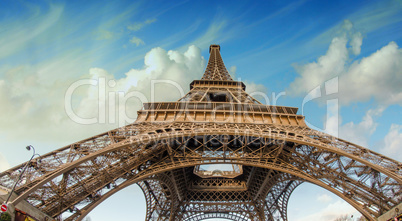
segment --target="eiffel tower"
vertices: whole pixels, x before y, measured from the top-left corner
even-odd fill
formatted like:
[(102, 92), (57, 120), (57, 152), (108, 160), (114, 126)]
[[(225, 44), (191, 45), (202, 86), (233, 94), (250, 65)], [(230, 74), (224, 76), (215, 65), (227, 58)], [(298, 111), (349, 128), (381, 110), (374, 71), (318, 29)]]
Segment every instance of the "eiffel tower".
[[(287, 205), (292, 192), (303, 182), (312, 183), (337, 195), (356, 209), (367, 219), (373, 221), (402, 202), (402, 163), (365, 148), (307, 127), (303, 116), (297, 114), (298, 108), (264, 105), (245, 92), (246, 85), (232, 79), (222, 60), (219, 45), (211, 45), (208, 64), (201, 80), (194, 80), (190, 85), (190, 91), (176, 102), (145, 103), (135, 123), (97, 135), (54, 151), (31, 161), (23, 178), (26, 182), (20, 182), (15, 189), (16, 196), (11, 202), (11, 206), (26, 201), (53, 219), (63, 216), (64, 220), (81, 220), (92, 210), (110, 196), (130, 185), (137, 184), (143, 190), (147, 203), (146, 220), (175, 220), (196, 221), (211, 218), (223, 218), (231, 220), (287, 220)], [(11, 189), (25, 164), (21, 164), (0, 174), (0, 185)]]

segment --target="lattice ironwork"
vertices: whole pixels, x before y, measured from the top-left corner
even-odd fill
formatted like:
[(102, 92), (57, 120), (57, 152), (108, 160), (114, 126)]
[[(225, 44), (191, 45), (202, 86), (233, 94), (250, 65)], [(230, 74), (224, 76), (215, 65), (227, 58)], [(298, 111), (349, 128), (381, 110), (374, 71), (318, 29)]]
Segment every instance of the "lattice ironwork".
[(220, 54), (220, 46), (218, 45), (211, 45), (210, 48), (210, 58), (205, 72), (202, 78), (202, 80), (206, 80), (225, 81), (231, 81), (233, 80), (227, 70), (223, 62), (222, 58)]
[[(340, 197), (359, 211), (369, 220), (375, 219), (402, 201), (402, 163), (365, 148), (307, 127), (302, 116), (297, 114), (297, 108), (263, 105), (247, 94), (244, 83), (233, 81), (223, 64), (219, 46), (213, 44), (210, 49), (211, 56), (203, 78), (192, 83), (188, 94), (176, 102), (145, 103), (135, 123), (87, 139), (56, 150), (33, 160), (16, 189), (18, 196), (11, 204), (16, 204), (25, 200), (48, 215), (56, 218), (63, 214), (66, 220), (80, 220), (108, 197), (132, 184), (138, 184), (144, 192), (147, 204), (146, 220), (200, 220), (210, 218), (225, 218), (233, 220), (287, 220), (287, 204), (293, 190), (303, 182), (312, 183), (328, 190)], [(202, 164), (234, 164), (242, 166), (237, 174), (212, 173), (203, 177), (193, 172)], [(0, 174), (0, 185), (11, 188), (25, 164), (21, 164)]]

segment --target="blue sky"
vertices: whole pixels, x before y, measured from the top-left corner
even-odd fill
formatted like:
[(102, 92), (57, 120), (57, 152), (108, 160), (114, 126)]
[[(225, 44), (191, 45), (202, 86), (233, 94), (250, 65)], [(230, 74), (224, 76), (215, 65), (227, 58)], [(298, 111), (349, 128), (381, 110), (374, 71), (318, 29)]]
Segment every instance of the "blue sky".
[[(20, 153), (30, 143), (42, 154), (79, 140), (120, 126), (133, 121), (143, 100), (151, 101), (150, 86), (153, 79), (168, 80), (178, 83), (186, 93), (191, 80), (200, 79), (209, 56), (208, 50), (209, 44), (220, 44), (223, 58), (227, 68), (235, 79), (245, 81), (251, 94), (255, 94), (257, 99), (264, 100), (257, 92), (267, 95), (270, 104), (298, 107), (312, 127), (341, 137), (401, 161), (402, 139), (402, 49), (402, 1), (210, 1), (84, 1), (10, 1), (0, 1), (0, 124), (0, 170), (5, 170), (30, 158), (30, 152)], [(338, 215), (354, 212), (336, 197), (325, 191), (306, 183), (296, 190), (289, 206), (289, 220), (332, 220)], [(80, 118), (96, 118), (96, 123), (83, 124), (69, 117), (65, 102), (67, 90), (79, 80), (104, 78), (115, 83), (107, 85), (107, 93), (130, 92), (135, 91), (141, 94), (137, 99), (131, 99), (125, 104), (126, 118), (108, 115), (103, 123), (100, 119), (99, 98), (96, 86), (85, 86), (74, 91), (71, 101), (71, 107)], [(136, 187), (131, 187), (107, 201), (90, 214), (91, 220), (107, 220), (106, 205), (123, 216), (137, 214), (133, 220), (141, 220), (145, 210), (141, 193)], [(181, 92), (171, 85), (156, 88), (156, 100), (178, 100)], [(321, 91), (321, 97), (302, 103), (309, 94), (317, 97), (317, 91)], [(277, 100), (273, 99), (273, 93), (281, 95)], [(126, 201), (124, 209), (120, 204)]]

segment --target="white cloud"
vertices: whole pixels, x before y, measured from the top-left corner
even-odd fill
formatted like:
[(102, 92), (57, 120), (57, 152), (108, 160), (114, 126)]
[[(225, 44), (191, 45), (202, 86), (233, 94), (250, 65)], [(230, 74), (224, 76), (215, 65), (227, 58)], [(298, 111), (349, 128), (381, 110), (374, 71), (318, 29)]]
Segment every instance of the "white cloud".
[(343, 72), (345, 64), (348, 58), (348, 51), (346, 47), (347, 41), (346, 37), (335, 37), (332, 41), (326, 54), (318, 58), (317, 62), (313, 62), (305, 65), (299, 66), (295, 66), (296, 70), (301, 76), (295, 79), (295, 81), (291, 83), (290, 88), (290, 93), (297, 94), (301, 94), (310, 91), (323, 83), (328, 80), (337, 76)]
[(369, 147), (369, 141), (370, 137), (375, 131), (378, 125), (374, 120), (374, 118), (381, 115), (385, 108), (379, 108), (377, 109), (372, 109), (367, 111), (365, 115), (359, 123), (349, 122), (345, 124), (341, 125), (341, 120), (332, 120), (336, 118), (335, 116), (329, 118), (326, 123), (326, 132), (332, 135), (337, 136), (341, 138), (364, 147)]
[(360, 145), (364, 147), (369, 147), (369, 141), (370, 137), (375, 131), (378, 125), (379, 124), (374, 121), (374, 117), (381, 115), (381, 114), (384, 109), (380, 108), (381, 109), (373, 110), (368, 110), (362, 120), (357, 125), (353, 122), (349, 122), (341, 126), (340, 127), (339, 131), (339, 135), (341, 138), (354, 143)]
[[(128, 122), (135, 121), (136, 113), (142, 106), (143, 101), (151, 101), (151, 87), (153, 80), (165, 80), (169, 82), (155, 84), (155, 96), (158, 101), (173, 101), (179, 99), (189, 88), (189, 83), (194, 79), (200, 79), (205, 67), (205, 60), (201, 55), (200, 49), (191, 45), (184, 53), (176, 51), (166, 51), (160, 48), (154, 48), (145, 55), (143, 68), (129, 70), (123, 78), (117, 78), (112, 74), (101, 68), (91, 68), (88, 74), (83, 74), (80, 69), (72, 69), (74, 62), (70, 59), (80, 59), (80, 55), (76, 58), (66, 57), (61, 61), (53, 61), (36, 66), (20, 66), (8, 69), (0, 80), (0, 132), (10, 140), (20, 140), (22, 135), (26, 140), (37, 140), (61, 143), (76, 141), (119, 126), (119, 121)], [(77, 115), (84, 118), (97, 118), (99, 113), (106, 113), (105, 122), (91, 125), (84, 125), (73, 122), (66, 114), (64, 106), (64, 97), (67, 90), (73, 83), (80, 79), (88, 79), (98, 81), (100, 77), (106, 79), (106, 93), (100, 96), (105, 98), (99, 110), (99, 86), (85, 85), (80, 87), (73, 93), (72, 102), (72, 108)], [(123, 110), (127, 117), (120, 119), (117, 112), (109, 118), (109, 93), (116, 95), (114, 104), (117, 110), (119, 106), (118, 97), (119, 91), (125, 95), (131, 92), (132, 97), (128, 99), (126, 104), (121, 104), (120, 107), (125, 106)], [(54, 73), (58, 73), (56, 77)]]
[(341, 77), (340, 90), (342, 96), (343, 102), (347, 103), (355, 101), (364, 101), (368, 100), (372, 97), (376, 99), (378, 103), (390, 105), (391, 104), (402, 104), (402, 51), (395, 42), (390, 42), (390, 43), (368, 57), (364, 58), (359, 62), (355, 62), (349, 67), (348, 72)]
[[(353, 61), (350, 57), (351, 52), (356, 55), (360, 53), (362, 42), (362, 35), (358, 32), (351, 32), (350, 22), (345, 21), (344, 31), (340, 36), (333, 39), (326, 54), (320, 57), (314, 62), (299, 66), (295, 65), (296, 71), (301, 75), (290, 84), (289, 93), (301, 95), (309, 91), (322, 84), (326, 81), (334, 77), (339, 76), (339, 100), (341, 104), (348, 104), (352, 102), (357, 102), (366, 101), (374, 98), (378, 103), (383, 105), (398, 104), (402, 105), (402, 88), (399, 86), (402, 85), (402, 51), (395, 42), (391, 42), (377, 51), (368, 56), (358, 60)], [(350, 46), (348, 48), (348, 41)]]
[(356, 32), (353, 28), (353, 25), (351, 21), (349, 20), (344, 20), (342, 27), (346, 30), (348, 35), (350, 36), (350, 40), (349, 44), (351, 47), (351, 51), (352, 51), (354, 55), (359, 55), (361, 51), (361, 47), (363, 38), (362, 34), (360, 32)]
[(352, 48), (352, 50), (355, 55), (359, 55), (361, 51), (361, 47), (363, 38), (361, 33), (359, 32), (353, 35), (351, 40), (350, 43), (349, 43)]
[(394, 124), (392, 124), (387, 135), (385, 136), (384, 141), (384, 145), (380, 150), (382, 153), (396, 160), (401, 161), (402, 161), (402, 153), (401, 155), (402, 149), (402, 125)]
[(135, 46), (143, 45), (146, 43), (141, 39), (135, 36), (134, 36), (130, 39), (130, 43), (137, 45)]

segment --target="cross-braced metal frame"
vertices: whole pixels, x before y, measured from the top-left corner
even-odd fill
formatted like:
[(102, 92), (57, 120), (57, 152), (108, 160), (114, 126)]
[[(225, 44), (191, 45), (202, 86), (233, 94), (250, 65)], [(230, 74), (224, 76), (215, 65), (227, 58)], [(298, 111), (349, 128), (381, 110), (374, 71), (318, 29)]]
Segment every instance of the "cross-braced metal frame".
[[(48, 215), (56, 218), (63, 214), (67, 220), (80, 220), (108, 197), (132, 184), (138, 184), (144, 192), (147, 204), (146, 220), (184, 220), (193, 221), (211, 218), (224, 218), (234, 220), (287, 220), (287, 204), (293, 190), (304, 181), (315, 184), (337, 195), (355, 208), (369, 220), (373, 220), (402, 202), (402, 164), (394, 160), (352, 143), (309, 128), (305, 125), (303, 116), (297, 114), (297, 108), (263, 105), (247, 94), (243, 83), (232, 80), (223, 63), (218, 45), (211, 45), (209, 62), (202, 80), (193, 81), (190, 92), (176, 102), (164, 103), (146, 103), (138, 113), (138, 120), (133, 124), (104, 133), (70, 145), (41, 156), (41, 163), (35, 158), (29, 165), (21, 183), (16, 188), (17, 198), (12, 201), (14, 205), (25, 200)], [(0, 184), (6, 187), (13, 186), (24, 163), (0, 174)], [(199, 172), (199, 164), (231, 164), (240, 167), (240, 171), (221, 171)]]

